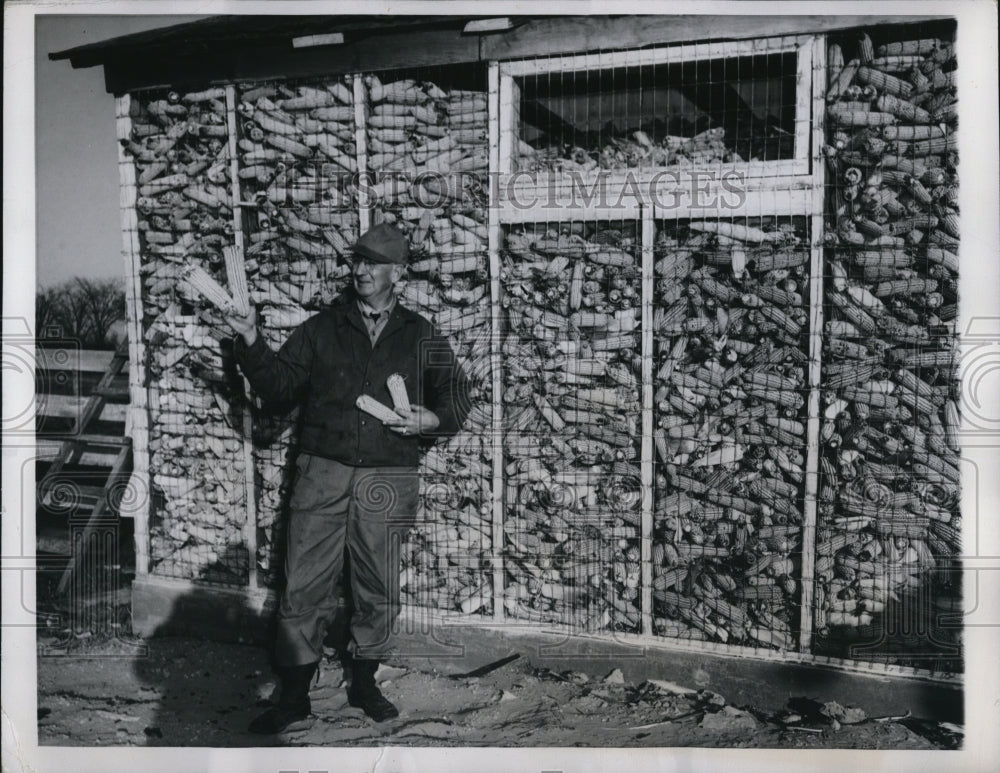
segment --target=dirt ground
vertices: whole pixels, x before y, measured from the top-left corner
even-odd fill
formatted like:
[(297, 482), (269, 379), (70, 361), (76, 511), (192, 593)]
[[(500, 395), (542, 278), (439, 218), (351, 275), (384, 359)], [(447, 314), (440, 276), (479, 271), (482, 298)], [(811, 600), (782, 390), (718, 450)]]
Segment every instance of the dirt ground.
[(377, 674), (385, 694), (400, 707), (400, 718), (378, 725), (347, 704), (341, 667), (331, 651), (312, 690), (313, 716), (276, 737), (252, 736), (244, 728), (274, 694), (276, 684), (263, 648), (182, 638), (63, 639), (40, 632), (38, 667), (39, 745), (90, 746), (179, 746), (234, 747), (261, 746), (508, 746), (827, 748), (927, 750), (955, 748), (961, 744), (961, 728), (907, 718), (872, 718), (859, 707), (844, 707), (802, 699), (777, 714), (767, 715), (726, 705), (725, 697), (705, 691), (677, 694), (678, 686), (665, 683), (626, 684), (618, 671), (599, 679), (577, 672), (556, 673), (538, 668), (523, 656), (479, 677), (451, 678), (450, 674), (401, 660)]

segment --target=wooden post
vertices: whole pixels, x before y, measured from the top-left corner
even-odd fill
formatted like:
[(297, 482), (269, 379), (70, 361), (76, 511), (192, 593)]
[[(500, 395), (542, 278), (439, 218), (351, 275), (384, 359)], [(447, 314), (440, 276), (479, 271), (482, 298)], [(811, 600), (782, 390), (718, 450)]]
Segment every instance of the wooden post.
[(488, 250), (490, 273), (491, 340), (490, 344), (492, 405), (492, 435), (491, 439), (492, 459), (492, 550), (493, 580), (493, 617), (497, 623), (505, 620), (504, 596), (503, 526), (504, 516), (504, 483), (502, 394), (503, 390), (500, 336), (502, 317), (500, 298), (500, 252), (501, 239), (499, 197), (500, 89), (499, 65), (494, 62), (488, 67), (488, 133), (489, 155)]
[(642, 424), (641, 451), (641, 503), (641, 633), (652, 634), (652, 554), (654, 485), (653, 466), (654, 453), (653, 442), (654, 421), (653, 410), (653, 363), (654, 351), (653, 328), (654, 262), (653, 248), (655, 237), (655, 227), (652, 206), (642, 208), (641, 235), (641, 292)]
[[(257, 565), (257, 521), (255, 481), (256, 469), (253, 452), (253, 420), (250, 408), (252, 401), (249, 382), (243, 377), (245, 404), (242, 419), (242, 439), (243, 445), (245, 509), (244, 538), (248, 554), (248, 574), (247, 579), (249, 587), (256, 588), (258, 584)], [(236, 98), (234, 85), (226, 85), (226, 102), (230, 164), (231, 194), (234, 205), (232, 211), (234, 234), (234, 244), (241, 256), (244, 250), (244, 238), (242, 220), (242, 208), (239, 202), (244, 201), (240, 184), (237, 145)]]
[(819, 475), (820, 394), (822, 363), (823, 300), (824, 266), (823, 255), (825, 166), (822, 156), (824, 128), (826, 77), (826, 42), (824, 37), (818, 35), (813, 41), (812, 118), (812, 189), (813, 197), (810, 233), (811, 250), (810, 269), (810, 319), (808, 387), (809, 387), (804, 511), (803, 516), (800, 625), (799, 646), (800, 652), (809, 652), (811, 648), (814, 616), (812, 608), (815, 596), (814, 577)]
[(500, 174), (508, 175), (515, 171), (518, 154), (517, 146), (518, 142), (520, 102), (520, 91), (512, 76), (506, 72), (507, 64), (499, 68), (498, 105), (496, 114), (491, 113), (491, 120), (495, 119), (498, 124), (498, 162), (496, 168)]
[[(367, 126), (367, 93), (364, 85), (363, 78), (360, 74), (351, 75), (354, 104), (356, 156), (358, 180), (360, 185), (367, 185), (367, 138), (366, 134)], [(358, 205), (359, 223), (358, 235), (364, 234), (371, 226), (371, 201), (362, 202), (359, 197)]]
[(116, 138), (118, 142), (119, 185), (126, 302), (126, 323), (128, 335), (130, 400), (128, 430), (133, 446), (133, 468), (128, 485), (131, 495), (122, 499), (120, 516), (133, 518), (137, 576), (148, 575), (150, 554), (149, 529), (151, 485), (149, 466), (149, 429), (148, 396), (145, 384), (147, 364), (142, 324), (142, 286), (140, 276), (140, 249), (136, 208), (137, 192), (135, 165), (126, 153), (122, 141), (131, 139), (131, 96), (127, 94), (116, 99)]
[(807, 173), (810, 159), (810, 130), (813, 125), (810, 106), (815, 107), (815, 76), (817, 68), (825, 68), (825, 52), (821, 63), (815, 59), (818, 37), (805, 38), (797, 49), (796, 100), (794, 133), (795, 137), (794, 148), (794, 159), (801, 167), (801, 173)]

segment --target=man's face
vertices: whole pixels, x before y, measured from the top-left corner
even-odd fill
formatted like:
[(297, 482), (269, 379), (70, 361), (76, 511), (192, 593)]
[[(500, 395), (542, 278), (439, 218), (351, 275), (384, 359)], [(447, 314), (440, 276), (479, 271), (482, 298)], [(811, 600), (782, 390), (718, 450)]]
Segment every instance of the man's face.
[(401, 267), (395, 264), (373, 262), (359, 256), (354, 256), (353, 263), (353, 275), (354, 285), (357, 293), (362, 299), (378, 298), (388, 294), (400, 275)]

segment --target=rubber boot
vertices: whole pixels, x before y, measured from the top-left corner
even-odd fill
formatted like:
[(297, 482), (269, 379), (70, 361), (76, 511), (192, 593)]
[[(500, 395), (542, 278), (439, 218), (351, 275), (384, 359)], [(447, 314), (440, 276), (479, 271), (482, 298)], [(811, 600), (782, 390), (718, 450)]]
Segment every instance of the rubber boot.
[(310, 684), (319, 664), (313, 663), (283, 668), (278, 671), (282, 682), (280, 697), (278, 703), (254, 719), (249, 726), (249, 732), (256, 734), (273, 734), (281, 732), (290, 725), (308, 717), (311, 711), (311, 703), (308, 695)]
[(396, 717), (400, 714), (397, 709), (389, 700), (384, 697), (375, 682), (375, 675), (379, 662), (375, 660), (364, 660), (354, 659), (352, 665), (352, 680), (347, 692), (349, 705), (361, 709), (376, 722), (382, 722)]

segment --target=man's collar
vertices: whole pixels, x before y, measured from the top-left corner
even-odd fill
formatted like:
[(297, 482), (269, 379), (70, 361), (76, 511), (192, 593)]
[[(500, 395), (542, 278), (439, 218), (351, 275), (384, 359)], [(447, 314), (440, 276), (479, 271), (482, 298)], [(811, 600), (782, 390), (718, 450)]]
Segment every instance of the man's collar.
[(377, 309), (371, 305), (365, 300), (359, 297), (357, 300), (358, 306), (363, 315), (367, 315), (371, 316), (377, 314), (380, 316), (383, 314), (390, 314), (396, 306), (397, 300), (396, 296), (393, 294), (388, 305), (382, 309)]

